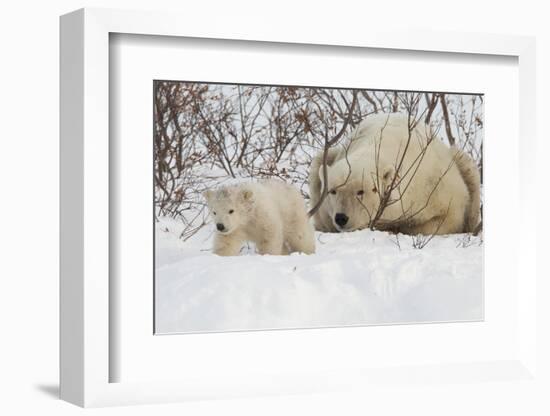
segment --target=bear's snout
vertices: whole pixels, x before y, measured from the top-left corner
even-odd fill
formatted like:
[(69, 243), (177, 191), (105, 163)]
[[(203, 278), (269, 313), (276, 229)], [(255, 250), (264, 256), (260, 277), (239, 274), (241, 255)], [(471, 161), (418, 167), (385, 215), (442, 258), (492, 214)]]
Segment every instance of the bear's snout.
[(343, 213), (336, 213), (335, 216), (335, 222), (338, 226), (342, 227), (346, 225), (349, 219), (347, 215)]
[(225, 230), (225, 228), (224, 224), (220, 223), (217, 223), (216, 226), (217, 230), (220, 231), (220, 232)]

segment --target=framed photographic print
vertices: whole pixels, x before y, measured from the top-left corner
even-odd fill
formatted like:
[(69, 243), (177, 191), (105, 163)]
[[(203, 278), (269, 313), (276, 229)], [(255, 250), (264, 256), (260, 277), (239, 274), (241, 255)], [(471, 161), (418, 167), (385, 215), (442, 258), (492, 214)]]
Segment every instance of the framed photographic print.
[[(319, 392), (350, 388), (376, 389), (386, 383), (512, 381), (534, 378), (535, 319), (534, 216), (523, 215), (536, 200), (526, 168), (533, 166), (534, 42), (529, 38), (467, 34), (430, 34), (379, 29), (359, 33), (350, 27), (327, 39), (321, 29), (280, 31), (269, 24), (235, 36), (227, 22), (208, 29), (172, 14), (86, 9), (61, 17), (61, 398), (85, 407), (287, 393)], [(506, 226), (511, 216), (521, 223), (521, 233)]]

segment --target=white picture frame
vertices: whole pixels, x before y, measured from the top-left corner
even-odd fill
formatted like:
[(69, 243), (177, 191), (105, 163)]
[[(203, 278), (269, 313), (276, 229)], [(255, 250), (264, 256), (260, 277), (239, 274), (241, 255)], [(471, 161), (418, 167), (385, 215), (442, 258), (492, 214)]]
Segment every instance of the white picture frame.
[[(176, 14), (98, 9), (82, 9), (61, 17), (61, 221), (60, 390), (61, 398), (82, 407), (178, 401), (200, 398), (238, 397), (260, 394), (318, 392), (344, 388), (348, 385), (360, 386), (428, 380), (437, 382), (455, 380), (474, 382), (484, 379), (537, 380), (536, 339), (536, 229), (534, 183), (528, 175), (535, 163), (535, 42), (533, 38), (501, 35), (420, 32), (387, 27), (383, 30), (346, 27), (329, 35), (323, 28), (281, 28), (267, 22), (247, 29), (246, 34), (234, 33), (235, 23), (222, 20), (207, 27), (198, 22), (189, 21)], [(440, 53), (502, 55), (518, 58), (519, 68), (519, 143), (518, 162), (520, 166), (519, 211), (530, 214), (518, 216), (522, 232), (517, 242), (518, 260), (517, 273), (521, 272), (517, 295), (517, 349), (505, 359), (467, 363), (442, 363), (438, 365), (396, 368), (360, 369), (338, 368), (323, 376), (313, 372), (296, 375), (284, 367), (278, 376), (237, 377), (233, 374), (210, 375), (178, 381), (111, 382), (110, 364), (117, 358), (110, 349), (110, 315), (111, 301), (109, 243), (110, 234), (109, 197), (110, 164), (109, 153), (109, 37), (111, 33), (271, 42), (286, 44), (329, 45), (338, 47), (377, 48), (393, 50), (428, 51)]]

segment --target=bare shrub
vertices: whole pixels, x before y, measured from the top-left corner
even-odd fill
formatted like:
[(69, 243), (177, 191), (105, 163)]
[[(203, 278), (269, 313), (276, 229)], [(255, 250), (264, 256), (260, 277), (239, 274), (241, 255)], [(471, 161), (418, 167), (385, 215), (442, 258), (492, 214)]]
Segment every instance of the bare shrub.
[[(154, 81), (154, 183), (155, 215), (172, 217), (182, 221), (185, 227), (181, 237), (187, 238), (199, 229), (207, 220), (201, 192), (232, 180), (252, 180), (275, 177), (292, 183), (300, 189), (305, 198), (309, 199), (308, 174), (312, 158), (320, 151), (324, 152), (340, 143), (353, 128), (370, 114), (400, 112), (410, 114), (410, 128), (420, 121), (429, 123), (436, 132), (445, 131), (445, 138), (434, 135), (433, 140), (453, 141), (457, 147), (464, 149), (482, 169), (483, 97), (479, 95), (454, 95), (450, 94), (276, 86), (230, 85), (169, 81)], [(385, 205), (398, 203), (382, 193), (380, 197), (385, 201), (379, 212), (372, 213), (372, 227), (382, 227), (380, 220)], [(393, 179), (391, 189), (406, 188), (401, 175)], [(324, 196), (316, 206), (310, 207), (311, 214), (323, 203)], [(414, 213), (404, 213), (405, 217)]]

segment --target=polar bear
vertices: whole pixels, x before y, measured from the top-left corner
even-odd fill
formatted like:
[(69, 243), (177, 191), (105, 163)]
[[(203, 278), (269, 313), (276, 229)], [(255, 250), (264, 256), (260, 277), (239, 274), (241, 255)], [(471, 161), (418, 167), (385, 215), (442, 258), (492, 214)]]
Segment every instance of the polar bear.
[(213, 250), (215, 254), (223, 256), (233, 256), (238, 255), (242, 246), (245, 241), (255, 242), (259, 254), (281, 255), (296, 252), (311, 254), (315, 252), (314, 230), (308, 219), (304, 199), (298, 190), (292, 186), (281, 181), (273, 180), (264, 181), (223, 187), (217, 190), (208, 190), (203, 193), (216, 228)]
[[(480, 208), (480, 172), (471, 158), (459, 149), (447, 146), (435, 136), (431, 128), (423, 122), (416, 123), (406, 115), (398, 113), (370, 115), (359, 124), (345, 143), (329, 150), (326, 156), (327, 164), (327, 196), (313, 218), (316, 230), (327, 232), (351, 231), (370, 227), (372, 223), (377, 229), (414, 235), (419, 234), (427, 235), (472, 232), (479, 222)], [(313, 159), (309, 172), (310, 206), (316, 206), (323, 192), (323, 151)]]

